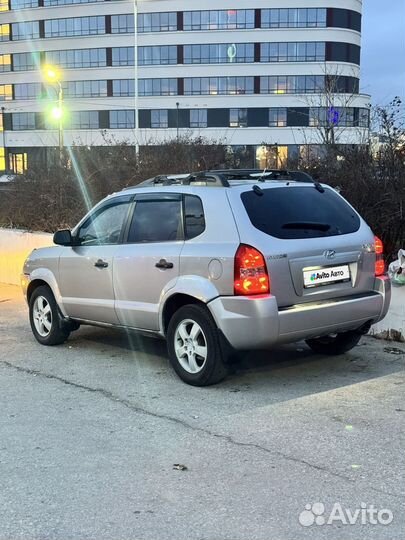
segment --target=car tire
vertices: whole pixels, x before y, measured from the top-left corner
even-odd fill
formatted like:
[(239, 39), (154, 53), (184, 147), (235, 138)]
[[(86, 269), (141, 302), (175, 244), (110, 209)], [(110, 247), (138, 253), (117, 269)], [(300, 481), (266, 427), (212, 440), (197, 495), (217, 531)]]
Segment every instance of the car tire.
[(319, 338), (306, 340), (307, 345), (317, 354), (332, 355), (330, 356), (344, 354), (357, 346), (362, 336), (359, 332), (354, 331), (350, 331), (331, 336), (327, 336)]
[(48, 286), (40, 286), (34, 290), (29, 302), (29, 313), (31, 328), (35, 338), (40, 344), (50, 346), (58, 345), (64, 343), (70, 335), (70, 332), (66, 325), (62, 325), (62, 318), (54, 296), (51, 290)]
[(173, 315), (169, 323), (167, 333), (168, 354), (172, 366), (178, 375), (185, 383), (195, 386), (207, 386), (215, 384), (224, 379), (228, 373), (225, 354), (221, 347), (219, 331), (208, 309), (203, 306), (190, 304), (182, 307)]

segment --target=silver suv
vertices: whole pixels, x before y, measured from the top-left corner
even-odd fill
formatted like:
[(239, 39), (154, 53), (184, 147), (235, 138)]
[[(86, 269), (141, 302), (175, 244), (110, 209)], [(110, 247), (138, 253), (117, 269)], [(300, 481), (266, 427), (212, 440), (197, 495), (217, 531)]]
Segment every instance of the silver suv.
[(239, 350), (265, 349), (275, 345), (304, 339), (317, 354), (341, 354), (353, 348), (374, 323), (384, 318), (390, 303), (390, 282), (385, 273), (382, 244), (354, 209), (333, 189), (317, 182), (303, 172), (236, 170), (225, 170), (187, 175), (157, 177), (103, 199), (73, 230), (58, 231), (54, 236), (55, 247), (34, 250), (25, 263), (22, 278), (23, 289), (29, 305), (31, 327), (35, 337), (43, 345), (61, 344), (82, 324), (121, 327), (167, 338), (170, 362), (183, 381), (196, 386), (212, 385), (225, 377), (230, 358)]

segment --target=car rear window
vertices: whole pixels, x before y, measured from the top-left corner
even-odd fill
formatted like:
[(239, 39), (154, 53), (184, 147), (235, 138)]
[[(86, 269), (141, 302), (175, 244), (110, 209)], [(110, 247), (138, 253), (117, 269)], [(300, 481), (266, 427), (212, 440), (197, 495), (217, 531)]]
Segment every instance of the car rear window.
[(348, 234), (355, 232), (360, 228), (360, 218), (353, 210), (335, 191), (326, 188), (324, 194), (311, 186), (300, 187), (292, 186), (277, 188), (263, 189), (263, 195), (259, 195), (252, 190), (242, 193), (241, 198), (252, 224), (261, 231), (271, 236), (282, 239), (298, 239), (324, 237)]

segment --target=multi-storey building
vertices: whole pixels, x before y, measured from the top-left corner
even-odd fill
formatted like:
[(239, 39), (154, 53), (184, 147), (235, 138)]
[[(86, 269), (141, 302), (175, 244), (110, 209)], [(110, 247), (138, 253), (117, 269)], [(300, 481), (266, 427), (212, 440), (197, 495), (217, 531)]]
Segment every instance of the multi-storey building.
[[(190, 133), (226, 143), (231, 147), (247, 147), (251, 152), (253, 164), (274, 166), (330, 141), (340, 144), (354, 144), (363, 141), (369, 126), (369, 97), (359, 93), (362, 1), (358, 0), (230, 0), (137, 0), (0, 0), (0, 103), (1, 109), (0, 168), (19, 170), (31, 159), (58, 145), (58, 128), (48, 117), (49, 105), (56, 101), (57, 89), (43, 80), (41, 66), (50, 64), (60, 66), (66, 113), (63, 122), (64, 144), (104, 145), (123, 140), (143, 144), (154, 143)], [(137, 5), (137, 55), (135, 51), (134, 13)], [(139, 100), (134, 99), (136, 74), (138, 78)], [(135, 130), (136, 102), (140, 128)], [(138, 56), (138, 69), (133, 65)]]

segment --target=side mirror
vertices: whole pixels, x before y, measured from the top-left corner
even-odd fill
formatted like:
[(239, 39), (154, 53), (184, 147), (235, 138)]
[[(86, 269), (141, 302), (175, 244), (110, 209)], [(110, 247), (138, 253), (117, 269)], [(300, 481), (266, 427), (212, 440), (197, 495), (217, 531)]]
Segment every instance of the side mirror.
[(64, 230), (60, 230), (54, 233), (53, 240), (54, 244), (64, 246), (72, 246), (73, 244), (73, 240), (70, 229), (66, 229)]

